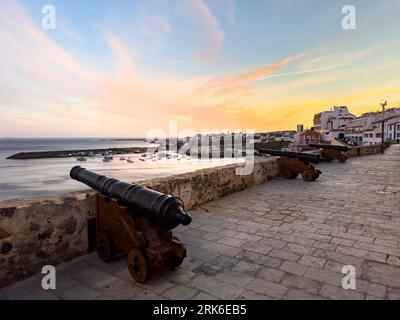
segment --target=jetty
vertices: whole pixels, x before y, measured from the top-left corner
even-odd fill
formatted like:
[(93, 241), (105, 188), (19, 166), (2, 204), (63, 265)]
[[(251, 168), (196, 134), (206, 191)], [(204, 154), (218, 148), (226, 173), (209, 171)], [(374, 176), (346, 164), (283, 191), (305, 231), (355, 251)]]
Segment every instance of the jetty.
[(43, 151), (21, 152), (12, 155), (6, 158), (11, 159), (24, 160), (33, 159), (56, 158), (65, 158), (69, 157), (90, 156), (98, 154), (121, 154), (140, 153), (144, 153), (148, 151), (148, 147), (127, 147), (123, 148), (116, 148), (94, 149), (68, 150), (54, 151)]

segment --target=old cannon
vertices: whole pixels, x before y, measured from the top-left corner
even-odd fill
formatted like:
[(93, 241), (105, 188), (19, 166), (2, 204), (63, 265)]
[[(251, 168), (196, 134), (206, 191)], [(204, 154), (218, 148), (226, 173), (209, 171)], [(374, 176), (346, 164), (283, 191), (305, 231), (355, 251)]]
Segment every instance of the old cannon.
[(84, 183), (97, 191), (96, 200), (96, 250), (101, 260), (107, 262), (116, 257), (127, 254), (127, 264), (129, 272), (137, 282), (142, 283), (151, 275), (164, 271), (174, 269), (182, 263), (186, 255), (186, 249), (179, 239), (172, 235), (172, 229), (181, 224), (188, 225), (191, 221), (190, 215), (185, 213), (183, 203), (181, 199), (152, 190), (139, 185), (123, 182), (116, 179), (97, 174), (79, 166), (74, 166), (70, 172), (71, 178)]
[(322, 149), (321, 156), (323, 161), (329, 162), (335, 159), (339, 160), (341, 162), (345, 162), (348, 158), (345, 153), (350, 150), (350, 148), (346, 146), (335, 145), (325, 144), (310, 144), (309, 146), (313, 148), (317, 148)]
[(275, 156), (280, 156), (280, 164), (282, 172), (283, 177), (289, 179), (295, 179), (301, 173), (303, 180), (308, 181), (313, 181), (317, 179), (321, 173), (321, 171), (315, 168), (311, 163), (318, 163), (320, 159), (319, 154), (308, 153), (287, 151), (268, 149), (259, 149), (258, 152), (262, 154), (267, 154)]

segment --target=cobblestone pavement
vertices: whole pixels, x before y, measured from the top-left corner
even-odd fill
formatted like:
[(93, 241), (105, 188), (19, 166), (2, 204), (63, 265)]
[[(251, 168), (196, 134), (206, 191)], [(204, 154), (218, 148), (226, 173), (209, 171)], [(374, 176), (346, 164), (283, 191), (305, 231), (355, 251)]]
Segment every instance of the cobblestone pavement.
[[(0, 290), (0, 296), (4, 299), (400, 299), (400, 146), (391, 146), (384, 156), (379, 155), (350, 159), (344, 164), (333, 162), (318, 165), (323, 173), (317, 181), (308, 183), (301, 180), (274, 180), (207, 204), (191, 212), (194, 220), (190, 226), (177, 228), (176, 233), (187, 247), (188, 256), (178, 270), (152, 279), (145, 285), (138, 285), (131, 279), (123, 258), (107, 264), (101, 262), (94, 253), (57, 266), (57, 289), (52, 291), (41, 290), (41, 274)], [(356, 269), (356, 290), (346, 290), (341, 287), (343, 276), (341, 270), (344, 265), (353, 265)]]

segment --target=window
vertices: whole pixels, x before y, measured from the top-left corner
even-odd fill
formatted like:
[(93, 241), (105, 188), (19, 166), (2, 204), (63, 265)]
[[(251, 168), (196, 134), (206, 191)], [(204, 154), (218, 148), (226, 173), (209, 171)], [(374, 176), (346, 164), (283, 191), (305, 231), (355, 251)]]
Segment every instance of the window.
[(381, 137), (381, 133), (376, 133), (376, 138), (380, 138)]
[(400, 138), (400, 132), (398, 133), (397, 134), (397, 138)]
[(400, 124), (397, 125), (397, 130), (400, 130)]

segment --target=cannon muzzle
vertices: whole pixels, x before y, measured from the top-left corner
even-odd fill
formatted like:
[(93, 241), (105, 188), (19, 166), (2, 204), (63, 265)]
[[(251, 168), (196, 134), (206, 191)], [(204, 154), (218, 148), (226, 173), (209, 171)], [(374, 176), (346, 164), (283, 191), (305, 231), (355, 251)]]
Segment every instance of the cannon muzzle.
[(169, 230), (174, 228), (180, 224), (187, 225), (191, 223), (191, 216), (184, 211), (184, 206), (183, 202), (180, 198), (167, 195), (157, 191), (149, 189), (139, 185), (123, 182), (119, 180), (95, 173), (79, 166), (76, 166), (71, 169), (70, 174), (71, 178), (85, 184), (106, 196), (116, 199), (122, 204), (135, 212), (142, 214), (154, 223), (164, 228)]

